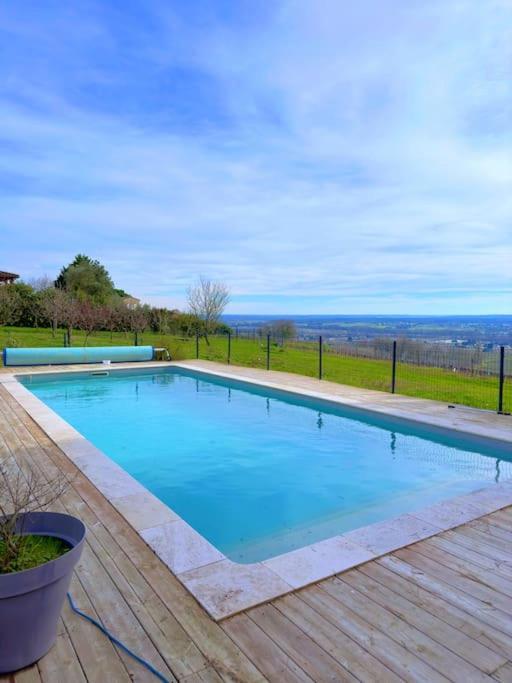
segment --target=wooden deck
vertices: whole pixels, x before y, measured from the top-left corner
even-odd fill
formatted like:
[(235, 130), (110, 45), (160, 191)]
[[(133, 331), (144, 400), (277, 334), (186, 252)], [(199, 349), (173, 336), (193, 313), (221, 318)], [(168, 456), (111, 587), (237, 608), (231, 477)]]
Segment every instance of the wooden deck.
[[(512, 681), (512, 507), (422, 542), (221, 622), (215, 624), (124, 520), (48, 438), (16, 402), (0, 386), (0, 453), (12, 451), (18, 459), (27, 459), (49, 476), (57, 467), (75, 477), (61, 504), (64, 509), (82, 518), (89, 528), (86, 547), (70, 588), (78, 607), (100, 620), (122, 640), (159, 669), (169, 680), (191, 683), (258, 682), (425, 681)], [(156, 681), (150, 673), (116, 649), (100, 632), (65, 606), (55, 647), (35, 666), (0, 680), (15, 683), (47, 683)]]

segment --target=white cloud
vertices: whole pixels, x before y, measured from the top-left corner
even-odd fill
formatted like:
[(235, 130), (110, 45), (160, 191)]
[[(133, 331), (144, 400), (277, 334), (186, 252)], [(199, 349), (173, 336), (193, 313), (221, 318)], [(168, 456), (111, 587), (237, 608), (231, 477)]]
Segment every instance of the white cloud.
[[(180, 305), (186, 285), (200, 273), (224, 279), (234, 291), (233, 311), (358, 312), (508, 312), (512, 296), (512, 130), (509, 125), (512, 108), (510, 77), (512, 7), (506, 2), (477, 3), (460, 0), (427, 3), (366, 1), (350, 5), (328, 2), (284, 2), (276, 12), (243, 24), (215, 21), (209, 25), (183, 21), (178, 12), (154, 5), (154, 33), (129, 27), (135, 39), (121, 55), (133, 66), (118, 74), (103, 46), (116, 34), (100, 11), (88, 21), (86, 36), (77, 49), (70, 40), (54, 46), (34, 30), (24, 29), (51, 66), (68, 55), (77, 73), (43, 74), (38, 67), (35, 79), (10, 56), (7, 84), (0, 94), (1, 141), (0, 177), (6, 179), (1, 196), (2, 267), (31, 275), (54, 272), (80, 250), (105, 261), (119, 285), (152, 302)], [(173, 89), (178, 68), (209, 77), (221, 110), (203, 111), (200, 94), (184, 94), (197, 108), (178, 123), (161, 113), (174, 108)], [(91, 96), (95, 86), (138, 92), (145, 77), (170, 90), (165, 106), (142, 102), (135, 115), (110, 101), (108, 108)], [(6, 28), (24, 44), (15, 19)], [(101, 48), (103, 66), (94, 60), (95, 40)]]

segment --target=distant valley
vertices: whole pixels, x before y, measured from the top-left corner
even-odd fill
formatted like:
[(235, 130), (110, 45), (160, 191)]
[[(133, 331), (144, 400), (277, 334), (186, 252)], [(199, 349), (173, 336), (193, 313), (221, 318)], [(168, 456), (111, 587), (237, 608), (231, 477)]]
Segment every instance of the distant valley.
[(464, 346), (483, 346), (492, 347), (498, 345), (512, 346), (512, 315), (466, 316), (373, 316), (341, 315), (234, 315), (224, 315), (224, 321), (241, 334), (249, 333), (260, 328), (267, 322), (280, 319), (293, 320), (299, 337), (303, 339), (313, 339), (322, 335), (326, 341), (355, 341), (369, 340), (381, 337), (405, 338)]

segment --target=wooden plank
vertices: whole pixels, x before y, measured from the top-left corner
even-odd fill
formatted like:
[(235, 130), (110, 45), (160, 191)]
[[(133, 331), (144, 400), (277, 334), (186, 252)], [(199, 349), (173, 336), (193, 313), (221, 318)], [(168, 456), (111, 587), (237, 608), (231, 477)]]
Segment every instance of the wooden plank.
[[(205, 655), (205, 660), (213, 664), (228, 681), (232, 675), (238, 676), (239, 672), (247, 676), (247, 680), (261, 681), (261, 676), (240, 651), (216, 624), (210, 619), (182, 586), (143, 543), (141, 548), (139, 543), (140, 539), (133, 539), (131, 529), (123, 528), (120, 533), (128, 553), (135, 561), (139, 569), (147, 576), (153, 574), (155, 578), (151, 583), (163, 605), (166, 601), (173, 611), (173, 619), (176, 618), (177, 608), (181, 608), (181, 615), (186, 626), (192, 626), (191, 630), (196, 632), (195, 642)], [(192, 651), (191, 659), (198, 660)]]
[(85, 683), (86, 679), (70, 640), (68, 634), (59, 634), (54, 645), (46, 655), (38, 662), (38, 666), (41, 676), (42, 682), (47, 683)]
[(470, 680), (475, 673), (473, 667), (488, 674), (490, 674), (505, 663), (506, 658), (498, 655), (436, 616), (423, 609), (419, 608), (406, 598), (362, 572), (355, 571), (344, 574), (343, 579), (355, 589), (362, 593), (370, 599), (413, 626), (461, 658), (464, 663), (460, 668), (460, 675), (467, 675)]
[(436, 616), (480, 643), (486, 648), (500, 655), (507, 659), (512, 649), (512, 637), (487, 624), (483, 624), (478, 618), (460, 609), (437, 595), (422, 588), (419, 584), (409, 580), (392, 571), (378, 562), (371, 562), (357, 568), (362, 572), (392, 589), (397, 594), (402, 595), (422, 609)]
[(249, 613), (250, 618), (300, 666), (317, 683), (335, 683), (354, 682), (358, 679), (342, 667), (339, 663), (273, 606), (269, 604), (251, 609)]
[(485, 624), (489, 624), (512, 637), (512, 623), (509, 615), (502, 612), (485, 601), (477, 598), (451, 584), (444, 581), (438, 577), (430, 574), (414, 564), (414, 556), (410, 563), (400, 559), (396, 554), (379, 558), (377, 562), (435, 594), (447, 602), (476, 617)]
[(434, 537), (428, 539), (428, 544), (444, 552), (454, 556), (464, 561), (467, 560), (489, 571), (494, 572), (506, 578), (512, 579), (512, 567), (501, 561), (489, 557), (478, 552), (478, 549), (473, 543), (471, 548), (454, 542), (443, 535)]
[(489, 624), (512, 637), (512, 623), (509, 615), (494, 607), (484, 600), (477, 598), (438, 578), (422, 570), (421, 566), (413, 564), (415, 558), (413, 556), (410, 563), (400, 559), (396, 554), (378, 558), (377, 562), (435, 594), (447, 602), (476, 617), (485, 624)]
[(507, 577), (502, 576), (495, 571), (491, 571), (472, 562), (467, 559), (463, 560), (448, 553), (426, 542), (414, 546), (414, 551), (426, 557), (431, 560), (443, 565), (464, 576), (490, 588), (494, 591), (501, 593), (505, 596), (512, 598), (512, 581)]
[[(113, 542), (112, 536), (102, 524), (94, 524), (90, 542), (98, 546), (97, 554), (101, 554), (102, 562), (116, 582), (126, 600), (137, 603), (137, 613), (147, 631), (153, 633), (152, 637), (171, 668), (179, 676), (185, 676), (202, 670), (208, 666), (208, 661), (200, 651), (192, 639), (175, 618), (118, 544)], [(157, 632), (148, 618), (159, 628)]]
[(237, 677), (247, 683), (260, 682), (262, 678), (260, 673), (220, 627), (204, 611), (186, 590), (130, 527), (116, 519), (117, 514), (98, 492), (90, 491), (86, 495), (92, 498), (97, 496), (98, 514), (104, 516), (105, 524), (115, 531), (119, 540), (124, 546), (136, 567), (140, 570), (163, 602), (171, 608), (174, 616), (189, 634), (210, 663), (226, 680), (230, 680), (232, 676)]
[(446, 682), (446, 678), (408, 650), (332, 596), (325, 589), (325, 581), (301, 591), (301, 599), (305, 601), (320, 612), (334, 624), (370, 652), (391, 670), (404, 679), (423, 683)]
[(510, 661), (503, 666), (494, 673), (493, 678), (494, 678), (501, 683), (512, 683), (512, 663)]
[(470, 528), (473, 528), (487, 536), (496, 538), (507, 542), (509, 545), (512, 544), (512, 526), (508, 529), (504, 529), (501, 525), (496, 525), (490, 517), (484, 517), (471, 522), (466, 525)]
[(268, 680), (283, 683), (313, 683), (312, 679), (284, 652), (246, 614), (239, 614), (222, 622), (222, 627), (257, 666), (262, 673)]
[(425, 634), (391, 612), (387, 609), (383, 608), (360, 591), (355, 589), (347, 580), (345, 574), (325, 582), (324, 590), (341, 601), (380, 630), (428, 664), (449, 680), (459, 681), (457, 672), (471, 671), (474, 681), (483, 681), (488, 679), (483, 674)]
[(497, 548), (510, 555), (510, 561), (512, 561), (512, 551), (510, 542), (500, 539), (495, 536), (492, 536), (469, 526), (458, 527), (456, 533), (465, 536), (472, 540), (474, 540), (491, 547), (492, 548)]
[(512, 528), (512, 506), (511, 506), (492, 513), (487, 516), (492, 519), (493, 523), (503, 527), (504, 529), (509, 530)]
[[(89, 545), (85, 545), (81, 559), (76, 568), (76, 574), (88, 595), (94, 595), (94, 607), (104, 626), (118, 636), (126, 646), (148, 661), (165, 676), (172, 681), (176, 680), (157, 649), (111, 579), (101, 565)], [(140, 675), (140, 665), (124, 653), (120, 653), (127, 669), (132, 676)]]
[(510, 524), (512, 524), (512, 505), (502, 508), (496, 513), (492, 513), (493, 518), (495, 514), (499, 517), (506, 521)]
[(395, 551), (395, 556), (436, 577), (456, 588), (465, 592), (469, 595), (480, 600), (489, 606), (498, 609), (502, 612), (512, 616), (512, 598), (496, 591), (484, 584), (466, 575), (437, 562), (423, 555), (415, 549), (408, 548)]
[(12, 681), (16, 683), (41, 683), (41, 678), (37, 664), (35, 664), (19, 671), (12, 677)]
[(182, 679), (181, 678), (181, 683), (222, 683), (222, 679), (212, 666), (195, 673), (191, 674)]
[[(146, 591), (146, 599), (142, 602), (134, 590), (133, 584), (128, 581), (102, 545), (98, 542), (97, 537), (100, 525), (95, 524), (89, 535), (89, 544), (102, 566), (108, 574), (127, 603), (135, 614), (141, 625), (170, 668), (178, 675), (185, 676), (204, 669), (208, 663), (194, 643), (163, 604), (152, 591)], [(116, 559), (123, 564), (128, 563), (126, 556), (122, 557), (118, 554)], [(153, 615), (160, 615), (160, 621), (154, 621)], [(111, 547), (115, 546), (115, 540), (111, 537)]]
[(503, 563), (507, 566), (512, 566), (512, 560), (510, 552), (499, 549), (488, 544), (477, 541), (455, 531), (447, 531), (442, 534), (441, 538), (448, 540), (452, 543), (463, 546), (463, 547), (474, 551), (492, 560)]
[(379, 681), (396, 682), (400, 680), (398, 676), (371, 654), (334, 625), (296, 595), (287, 595), (273, 603), (284, 615), (341, 664), (345, 668), (352, 673), (361, 681), (374, 681), (376, 676)]
[[(102, 683), (106, 680), (123, 682), (132, 680), (117, 650), (108, 638), (93, 625), (71, 611), (70, 606), (66, 604), (63, 611), (63, 620), (67, 631), (83, 670), (89, 683)], [(89, 597), (85, 592), (78, 578), (74, 576), (71, 584), (70, 591), (77, 607), (94, 618), (100, 620)]]

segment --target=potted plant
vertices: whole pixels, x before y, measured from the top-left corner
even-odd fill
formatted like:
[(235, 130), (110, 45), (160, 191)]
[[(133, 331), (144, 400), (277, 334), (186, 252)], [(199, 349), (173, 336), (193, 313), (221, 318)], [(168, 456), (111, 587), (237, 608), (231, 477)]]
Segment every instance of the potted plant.
[(66, 489), (68, 482), (61, 473), (49, 481), (32, 467), (18, 463), (14, 456), (0, 457), (0, 674), (12, 672), (29, 665), (41, 658), (52, 646), (56, 638), (58, 621), (70, 582), (74, 566), (80, 558), (85, 536), (85, 526), (80, 520), (67, 514), (45, 511)]

